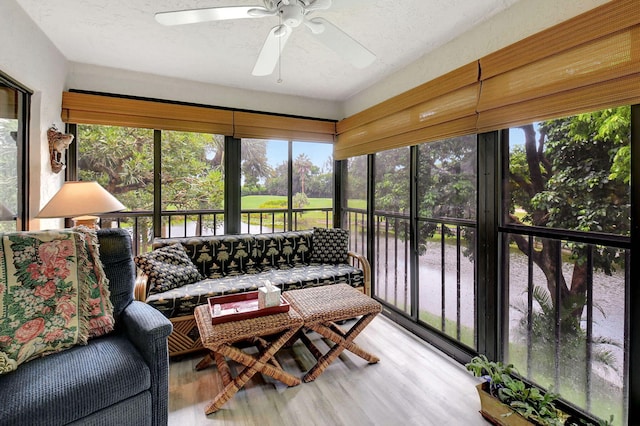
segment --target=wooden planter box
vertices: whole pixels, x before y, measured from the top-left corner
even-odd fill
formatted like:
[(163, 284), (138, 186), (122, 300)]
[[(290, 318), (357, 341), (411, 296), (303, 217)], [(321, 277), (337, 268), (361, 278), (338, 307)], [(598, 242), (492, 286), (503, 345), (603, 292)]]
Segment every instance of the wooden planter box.
[[(489, 392), (489, 385), (487, 381), (476, 386), (480, 398), (481, 406), (481, 412), (482, 416), (494, 425), (511, 426), (531, 426), (535, 424), (529, 421), (513, 410), (507, 405), (503, 403), (498, 399), (492, 396)], [(504, 415), (509, 413), (513, 413), (507, 416)]]

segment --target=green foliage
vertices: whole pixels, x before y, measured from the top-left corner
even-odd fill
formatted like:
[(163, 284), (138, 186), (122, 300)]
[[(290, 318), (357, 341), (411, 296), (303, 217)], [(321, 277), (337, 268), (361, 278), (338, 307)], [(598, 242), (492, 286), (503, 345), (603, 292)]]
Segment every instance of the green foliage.
[(294, 195), (292, 200), (294, 209), (295, 208), (303, 208), (309, 205), (310, 203), (305, 193), (303, 193), (299, 192)]
[[(545, 374), (555, 368), (555, 362), (559, 363), (560, 369), (565, 377), (571, 377), (572, 381), (583, 388), (586, 382), (586, 371), (590, 367), (586, 355), (586, 345), (591, 345), (592, 362), (596, 363), (606, 369), (616, 370), (615, 358), (611, 350), (606, 348), (613, 346), (620, 347), (620, 343), (604, 337), (594, 336), (588, 342), (586, 333), (580, 326), (580, 319), (575, 316), (568, 310), (561, 310), (560, 327), (561, 325), (559, 345), (560, 355), (556, 361), (554, 338), (557, 321), (552, 299), (548, 291), (543, 287), (535, 286), (532, 295), (535, 304), (531, 317), (531, 329), (529, 345), (533, 348), (532, 374)], [(512, 306), (522, 314), (519, 323), (519, 333), (524, 338), (528, 335), (527, 306), (523, 304)], [(578, 294), (565, 296), (571, 299), (566, 301), (567, 305), (582, 306), (586, 303), (585, 296)], [(604, 312), (598, 305), (594, 305), (604, 316)]]
[[(145, 209), (150, 210), (153, 206), (153, 130), (105, 126), (79, 126), (78, 142), (79, 146), (79, 175), (82, 180), (96, 180), (131, 210)], [(220, 164), (216, 164), (218, 153), (222, 146), (222, 137), (218, 135), (165, 131), (162, 135), (162, 189), (163, 209), (214, 209), (223, 207), (223, 173)]]
[(282, 198), (280, 199), (272, 199), (262, 203), (258, 208), (263, 209), (272, 209), (287, 208), (287, 200), (286, 198)]
[(543, 425), (563, 425), (561, 414), (556, 408), (554, 402), (557, 398), (556, 394), (549, 392), (543, 392), (539, 389), (528, 385), (523, 381), (513, 377), (518, 372), (513, 365), (490, 361), (482, 354), (470, 360), (472, 361), (464, 366), (477, 377), (486, 377), (490, 385), (490, 393), (525, 418)]

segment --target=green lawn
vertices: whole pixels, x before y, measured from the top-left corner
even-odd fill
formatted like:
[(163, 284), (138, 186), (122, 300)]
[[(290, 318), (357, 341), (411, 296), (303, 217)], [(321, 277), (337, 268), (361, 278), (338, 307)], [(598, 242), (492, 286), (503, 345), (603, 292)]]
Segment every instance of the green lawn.
[[(285, 196), (259, 195), (252, 195), (250, 196), (243, 196), (241, 199), (241, 208), (251, 210), (260, 208), (260, 206), (269, 201), (282, 201), (286, 203), (287, 197)], [(310, 204), (304, 207), (307, 208), (332, 208), (332, 198), (308, 198)]]
[[(297, 229), (309, 229), (315, 226), (322, 227), (326, 227), (326, 212), (322, 211), (312, 211), (310, 212), (297, 213)], [(270, 201), (284, 201), (286, 204), (287, 196), (254, 195), (255, 196), (244, 196), (241, 200), (241, 208), (247, 210), (259, 210), (263, 204)], [(332, 207), (332, 198), (309, 198), (309, 204), (304, 208), (316, 209)], [(275, 220), (276, 228), (282, 229), (284, 226), (282, 214), (277, 214)], [(260, 220), (259, 216), (253, 215), (251, 218), (251, 224), (259, 224)], [(271, 218), (271, 214), (266, 213), (261, 216), (270, 222)], [(330, 213), (329, 220), (329, 227), (332, 223), (332, 217)]]

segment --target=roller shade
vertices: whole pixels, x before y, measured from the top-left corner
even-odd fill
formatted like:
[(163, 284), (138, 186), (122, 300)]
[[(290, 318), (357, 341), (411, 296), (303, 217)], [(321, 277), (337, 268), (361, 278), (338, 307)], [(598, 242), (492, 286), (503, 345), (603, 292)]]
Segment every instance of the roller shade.
[(205, 133), (226, 134), (232, 134), (233, 111), (220, 109), (162, 102), (71, 92), (64, 92), (62, 102), (62, 120), (67, 123), (108, 125), (147, 128), (165, 130), (189, 131)]
[(318, 120), (274, 115), (235, 111), (233, 114), (234, 127), (233, 136), (237, 138), (288, 139), (303, 141), (334, 142), (335, 128), (335, 121), (330, 121)]
[(421, 142), (465, 134), (475, 127), (475, 118), (480, 86), (478, 82), (478, 64), (474, 62), (377, 105), (353, 116), (338, 122), (337, 127), (338, 136), (333, 158), (344, 159), (351, 156), (367, 154), (397, 147), (412, 145), (419, 138)]
[(640, 85), (640, 2), (629, 0), (623, 0), (610, 3), (565, 22), (492, 54), (480, 59), (482, 89), (478, 105), (478, 131), (483, 132), (550, 118), (555, 118), (625, 104), (640, 102), (638, 94)]
[(640, 103), (640, 2), (636, 0), (615, 0), (486, 56), (468, 65), (338, 122), (334, 158), (341, 159), (459, 135), (486, 132), (546, 119), (555, 118), (617, 106)]
[(0, 118), (9, 119), (17, 119), (18, 115), (18, 92), (14, 89), (7, 87), (2, 86), (0, 89)]

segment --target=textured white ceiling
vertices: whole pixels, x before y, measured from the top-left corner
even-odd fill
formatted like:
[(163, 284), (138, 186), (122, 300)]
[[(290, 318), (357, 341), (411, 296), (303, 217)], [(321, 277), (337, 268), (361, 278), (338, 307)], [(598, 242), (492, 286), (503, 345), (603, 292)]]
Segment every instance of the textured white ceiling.
[(338, 101), (345, 100), (470, 29), (519, 0), (334, 0), (330, 9), (313, 13), (312, 17), (322, 17), (332, 22), (376, 54), (378, 59), (364, 70), (356, 69), (322, 44), (303, 25), (294, 30), (282, 55), (280, 65), (282, 82), (278, 83), (278, 66), (272, 76), (256, 77), (250, 74), (268, 31), (279, 22), (277, 17), (214, 22), (168, 27), (158, 24), (153, 17), (155, 12), (198, 8), (243, 5), (262, 5), (262, 0), (16, 0), (69, 61), (124, 69), (226, 86)]

